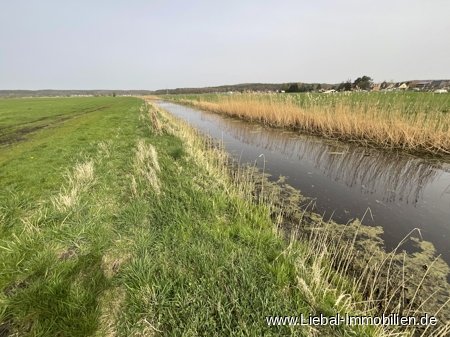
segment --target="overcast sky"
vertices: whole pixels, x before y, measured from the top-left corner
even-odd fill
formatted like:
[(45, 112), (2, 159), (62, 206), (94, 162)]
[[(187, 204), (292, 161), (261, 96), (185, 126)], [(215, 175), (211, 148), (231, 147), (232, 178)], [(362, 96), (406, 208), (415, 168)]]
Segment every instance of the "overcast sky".
[(450, 79), (450, 0), (387, 0), (367, 1), (363, 0), (275, 1), (252, 0), (202, 1), (100, 0), (0, 0), (0, 89), (150, 89), (205, 86), (254, 82), (339, 82), (366, 74), (377, 80)]

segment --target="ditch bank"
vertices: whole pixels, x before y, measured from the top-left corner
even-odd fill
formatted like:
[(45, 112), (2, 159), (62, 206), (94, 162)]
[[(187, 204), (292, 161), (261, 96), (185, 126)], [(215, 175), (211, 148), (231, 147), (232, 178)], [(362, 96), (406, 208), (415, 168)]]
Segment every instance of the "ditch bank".
[[(333, 282), (343, 282), (340, 278), (345, 275), (350, 277), (350, 284), (363, 295), (368, 307), (377, 307), (380, 311), (400, 314), (437, 313), (441, 321), (446, 322), (450, 320), (448, 302), (450, 295), (448, 280), (449, 268), (433, 244), (424, 239), (424, 231), (413, 226), (398, 237), (389, 236), (384, 226), (375, 225), (379, 217), (369, 206), (361, 207), (361, 216), (349, 217), (348, 205), (343, 213), (347, 220), (342, 221), (341, 213), (329, 209), (319, 212), (324, 205), (316, 198), (300, 194), (297, 180), (273, 170), (273, 166), (288, 167), (303, 159), (318, 158), (317, 165), (325, 161), (330, 169), (321, 175), (330, 178), (334, 162), (331, 158), (340, 158), (341, 166), (344, 157), (356, 153), (347, 148), (343, 154), (342, 144), (334, 142), (321, 143), (317, 138), (307, 136), (308, 143), (298, 143), (303, 138), (292, 133), (269, 129), (256, 125), (167, 102), (158, 102), (158, 106), (190, 124), (202, 133), (210, 136), (213, 143), (219, 143), (230, 155), (232, 168), (230, 172), (238, 184), (247, 184), (249, 174), (253, 183), (253, 200), (270, 205), (272, 217), (277, 226), (276, 231), (290, 242), (299, 240), (313, 246), (312, 251), (323, 252), (323, 246), (327, 247), (327, 253), (322, 256), (309, 256), (310, 263), (317, 263), (317, 259), (326, 261), (334, 267), (328, 275)], [(357, 180), (377, 177), (376, 172), (387, 166), (382, 164), (372, 167), (361, 164), (351, 172), (355, 179), (346, 187), (355, 187)], [(422, 194), (414, 191), (413, 180), (398, 181), (392, 186), (393, 179), (405, 170), (398, 167), (398, 174), (389, 180), (389, 170), (377, 175), (387, 180), (381, 182), (406, 193)], [(375, 155), (372, 149), (365, 149), (361, 159)], [(380, 183), (375, 181), (370, 187), (376, 190)], [(337, 202), (347, 199), (343, 195)], [(300, 165), (299, 174), (305, 170)], [(361, 174), (357, 169), (367, 169)], [(370, 226), (366, 226), (368, 219), (372, 222)], [(377, 161), (370, 157), (372, 165)], [(321, 151), (314, 147), (314, 142), (319, 147)], [(297, 152), (289, 151), (293, 147)], [(291, 160), (281, 159), (286, 156)], [(365, 190), (360, 186), (360, 193)], [(386, 205), (380, 202), (375, 205)]]

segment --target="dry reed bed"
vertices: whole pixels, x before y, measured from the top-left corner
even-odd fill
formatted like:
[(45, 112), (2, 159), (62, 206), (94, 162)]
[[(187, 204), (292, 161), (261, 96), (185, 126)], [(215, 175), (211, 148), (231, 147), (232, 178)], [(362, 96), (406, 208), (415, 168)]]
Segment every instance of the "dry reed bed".
[(334, 99), (315, 103), (313, 98), (309, 104), (302, 106), (295, 101), (295, 96), (288, 96), (281, 100), (276, 96), (248, 94), (244, 95), (218, 95), (212, 100), (207, 97), (197, 96), (193, 99), (180, 99), (176, 101), (189, 104), (199, 108), (247, 120), (260, 122), (266, 125), (277, 127), (285, 127), (326, 137), (350, 141), (355, 141), (368, 145), (373, 145), (385, 148), (400, 149), (412, 152), (418, 152), (443, 155), (450, 154), (450, 114), (441, 112), (438, 108), (434, 109), (422, 108), (420, 104), (414, 107), (416, 111), (405, 111), (407, 107), (403, 104), (395, 104), (388, 109), (382, 104), (374, 104), (370, 101), (354, 102), (343, 99)]

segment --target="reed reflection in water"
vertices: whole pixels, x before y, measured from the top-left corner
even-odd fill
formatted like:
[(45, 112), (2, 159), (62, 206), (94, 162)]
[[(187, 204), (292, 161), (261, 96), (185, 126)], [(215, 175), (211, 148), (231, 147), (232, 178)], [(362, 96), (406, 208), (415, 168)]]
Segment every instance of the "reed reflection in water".
[[(384, 232), (384, 239), (388, 248), (393, 247), (413, 228), (420, 227), (425, 239), (432, 242), (448, 263), (450, 260), (450, 165), (399, 153), (394, 153), (358, 146), (348, 143), (325, 140), (321, 138), (270, 128), (171, 103), (161, 102), (160, 106), (177, 116), (187, 121), (202, 132), (223, 142), (226, 150), (243, 163), (255, 163), (276, 178), (281, 175), (286, 177), (288, 183), (301, 191), (303, 195), (316, 199), (317, 212), (333, 217), (336, 221), (345, 222), (362, 217), (369, 207), (373, 215), (373, 220), (368, 216), (363, 223), (383, 226)], [(259, 156), (264, 152), (264, 163)]]

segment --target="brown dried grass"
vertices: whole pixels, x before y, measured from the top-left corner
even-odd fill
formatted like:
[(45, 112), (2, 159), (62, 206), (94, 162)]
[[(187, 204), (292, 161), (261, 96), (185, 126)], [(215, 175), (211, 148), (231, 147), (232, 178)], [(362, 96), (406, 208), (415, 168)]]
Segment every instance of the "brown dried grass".
[(308, 106), (301, 106), (293, 100), (271, 99), (269, 95), (220, 95), (213, 100), (204, 99), (200, 96), (196, 96), (195, 100), (183, 99), (178, 101), (203, 109), (251, 121), (256, 121), (273, 127), (284, 127), (330, 138), (359, 142), (368, 145), (374, 145), (378, 147), (400, 149), (412, 152), (420, 152), (432, 154), (450, 154), (450, 114), (444, 114), (438, 111), (416, 112), (412, 114), (405, 113), (400, 106), (387, 110), (375, 104), (350, 104), (345, 100), (333, 100), (331, 104), (308, 104)]

